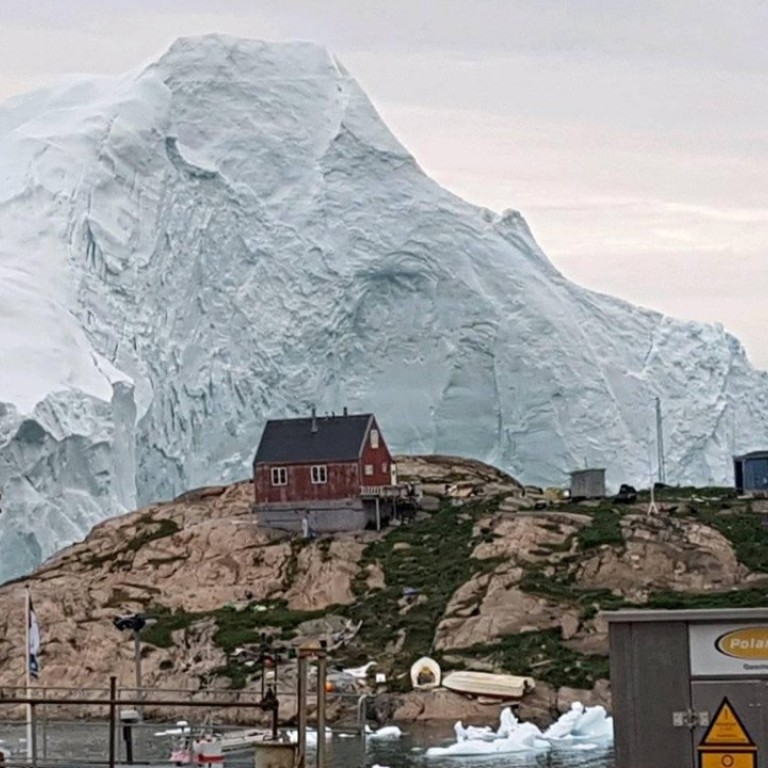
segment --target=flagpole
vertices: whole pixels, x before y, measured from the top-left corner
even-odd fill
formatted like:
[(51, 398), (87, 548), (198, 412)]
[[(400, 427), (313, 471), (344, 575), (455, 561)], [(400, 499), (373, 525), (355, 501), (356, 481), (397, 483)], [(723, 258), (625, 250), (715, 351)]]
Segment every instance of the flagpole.
[[(32, 685), (30, 665), (30, 636), (31, 614), (31, 600), (29, 588), (27, 587), (25, 595), (26, 641), (25, 650), (26, 694), (29, 700), (32, 696)], [(26, 744), (27, 756), (30, 763), (33, 759), (32, 707), (31, 703), (27, 703), (26, 707), (27, 725), (26, 732), (27, 740)]]

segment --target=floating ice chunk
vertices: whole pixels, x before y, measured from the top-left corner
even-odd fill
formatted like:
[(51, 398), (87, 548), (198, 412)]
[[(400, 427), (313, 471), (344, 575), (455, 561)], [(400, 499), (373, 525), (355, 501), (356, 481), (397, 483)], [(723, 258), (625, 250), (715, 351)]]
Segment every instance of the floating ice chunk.
[(524, 752), (547, 751), (554, 745), (561, 749), (590, 750), (613, 741), (613, 721), (602, 706), (585, 708), (580, 702), (575, 702), (569, 711), (564, 714), (543, 733), (535, 724), (520, 722), (509, 707), (500, 712), (500, 726), (495, 732), (489, 727), (464, 726), (461, 720), (454, 725), (456, 740), (454, 744), (443, 747), (432, 747), (425, 752), (427, 757), (494, 755)]
[(490, 741), (496, 739), (496, 733), (489, 727), (480, 727), (470, 726), (464, 727), (462, 721), (458, 721), (454, 726), (454, 730), (457, 742), (461, 741), (482, 739)]
[(547, 751), (550, 747), (549, 742), (541, 738), (541, 733), (537, 726), (531, 723), (521, 723), (506, 737), (492, 740), (482, 739), (468, 739), (460, 741), (446, 747), (430, 747), (426, 752), (426, 757), (468, 756), (483, 755), (495, 755), (525, 752)]
[(575, 702), (572, 706), (570, 711), (563, 715), (545, 731), (544, 738), (561, 747), (568, 746), (569, 742), (599, 741), (609, 743), (613, 741), (613, 718), (608, 716), (604, 707), (598, 706), (584, 708), (581, 703)]
[(577, 722), (582, 716), (584, 709), (583, 705), (579, 702), (574, 702), (571, 706), (570, 710), (564, 714), (546, 730), (544, 734), (545, 738), (561, 739), (571, 735)]
[[(317, 731), (313, 729), (307, 729), (306, 734), (306, 743), (308, 747), (317, 747), (318, 736)], [(298, 730), (287, 730), (286, 734), (290, 743), (294, 744), (298, 743)], [(325, 728), (325, 736), (326, 740), (332, 738), (332, 730), (328, 727)]]
[(496, 735), (502, 738), (508, 736), (511, 732), (519, 723), (518, 719), (515, 716), (510, 707), (505, 707), (500, 714), (500, 724)]

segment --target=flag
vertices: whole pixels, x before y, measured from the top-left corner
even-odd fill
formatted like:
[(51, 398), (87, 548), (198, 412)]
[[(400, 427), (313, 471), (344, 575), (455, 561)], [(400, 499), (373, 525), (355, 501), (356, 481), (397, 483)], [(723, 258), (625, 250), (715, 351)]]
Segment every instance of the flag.
[(30, 594), (27, 598), (28, 639), (29, 667), (29, 676), (34, 679), (37, 679), (39, 674), (39, 668), (40, 634), (38, 622)]

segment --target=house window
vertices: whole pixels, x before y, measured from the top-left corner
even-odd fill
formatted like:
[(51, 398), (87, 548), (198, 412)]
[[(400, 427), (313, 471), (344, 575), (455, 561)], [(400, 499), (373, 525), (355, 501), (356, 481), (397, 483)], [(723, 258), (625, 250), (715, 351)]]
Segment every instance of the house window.
[(311, 467), (311, 482), (314, 484), (327, 484), (327, 465), (316, 465)]
[(373, 474), (373, 465), (371, 464), (366, 464), (364, 467), (364, 474), (367, 476), (372, 476)]
[(379, 447), (379, 431), (376, 429), (372, 429), (370, 433), (370, 442), (371, 448), (375, 449)]
[(387, 462), (383, 462), (381, 465), (381, 469), (382, 473), (387, 473), (388, 471), (388, 464)]
[(283, 486), (287, 485), (287, 467), (273, 467), (271, 470), (271, 482), (273, 486)]

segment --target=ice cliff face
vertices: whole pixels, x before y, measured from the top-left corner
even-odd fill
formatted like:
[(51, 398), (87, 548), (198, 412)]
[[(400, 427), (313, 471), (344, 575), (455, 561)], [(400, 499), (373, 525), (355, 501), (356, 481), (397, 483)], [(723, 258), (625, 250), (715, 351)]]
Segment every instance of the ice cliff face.
[(607, 467), (610, 483), (648, 481), (654, 396), (664, 401), (669, 477), (674, 482), (726, 482), (732, 453), (764, 443), (768, 432), (768, 375), (752, 370), (739, 343), (718, 327), (679, 322), (572, 285), (548, 262), (517, 212), (500, 216), (465, 203), (432, 182), (388, 131), (353, 79), (321, 48), (307, 44), (271, 44), (209, 37), (179, 41), (151, 67), (119, 78), (81, 78), (13, 100), (0, 109), (0, 346), (4, 362), (0, 370), (0, 578), (19, 574), (105, 517), (193, 486), (245, 477), (266, 417), (351, 407), (375, 410), (395, 450), (456, 453), (492, 461), (531, 483), (561, 483), (567, 470), (588, 464)]

